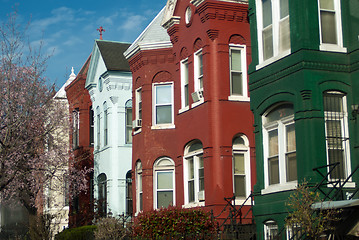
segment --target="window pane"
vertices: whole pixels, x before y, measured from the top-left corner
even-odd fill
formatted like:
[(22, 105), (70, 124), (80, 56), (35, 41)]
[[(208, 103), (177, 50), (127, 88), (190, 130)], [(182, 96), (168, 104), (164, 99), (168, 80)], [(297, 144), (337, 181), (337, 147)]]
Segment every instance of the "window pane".
[(172, 102), (171, 89), (171, 85), (167, 85), (159, 86), (160, 85), (156, 86), (156, 104), (167, 104)]
[(184, 63), (184, 84), (188, 84), (188, 63)]
[(322, 42), (325, 43), (333, 44), (337, 44), (337, 40), (336, 35), (337, 37), (336, 29), (335, 14), (336, 13), (332, 12), (321, 11), (321, 26)]
[(240, 71), (241, 71), (241, 52), (240, 50), (236, 50), (232, 49), (231, 52), (231, 70)]
[(272, 27), (270, 26), (263, 30), (263, 37), (262, 35), (263, 41), (263, 59), (266, 60), (272, 57), (273, 55), (273, 40)]
[(235, 196), (245, 197), (246, 195), (245, 180), (245, 176), (234, 176), (234, 182), (235, 192)]
[(269, 173), (269, 184), (275, 184), (279, 183), (279, 166), (278, 157), (274, 157), (276, 158), (272, 158), (268, 159)]
[(289, 11), (288, 0), (280, 0), (280, 17), (281, 19), (289, 15)]
[(320, 0), (320, 8), (323, 9), (334, 10), (334, 1), (332, 0)]
[(173, 177), (172, 172), (157, 172), (157, 189), (173, 189)]
[(190, 158), (188, 161), (188, 179), (194, 179), (194, 169), (193, 158)]
[(172, 206), (173, 204), (173, 191), (159, 191), (161, 192), (157, 192), (157, 208), (161, 208), (162, 207), (167, 208), (165, 207)]
[(297, 180), (297, 165), (296, 154), (295, 152), (286, 155), (287, 175), (287, 181), (293, 181)]
[(138, 210), (142, 210), (143, 208), (143, 200), (142, 191), (139, 195), (139, 206), (140, 204), (139, 208), (141, 208)]
[(194, 180), (190, 180), (192, 181), (188, 181), (188, 190), (189, 202), (193, 202), (195, 201), (194, 186)]
[(326, 123), (327, 137), (328, 147), (331, 148), (342, 148), (342, 144), (344, 139), (342, 139), (341, 122), (340, 120), (327, 120)]
[(189, 91), (188, 82), (184, 87), (184, 98), (185, 104), (184, 102), (185, 106), (187, 106), (189, 105)]
[(280, 22), (279, 25), (279, 52), (282, 52), (287, 50), (290, 49), (291, 44), (290, 43), (290, 32), (289, 17)]
[(245, 167), (244, 158), (244, 154), (239, 154), (235, 153), (233, 157), (234, 157), (234, 174), (245, 174)]
[(295, 151), (296, 150), (296, 146), (295, 129), (295, 125), (293, 124), (286, 126), (286, 145), (287, 152)]
[(172, 106), (170, 105), (168, 106), (157, 106), (156, 109), (157, 109), (156, 114), (156, 122), (157, 124), (168, 123), (172, 123)]
[(188, 152), (191, 152), (199, 150), (203, 148), (203, 146), (201, 142), (197, 141), (192, 144), (191, 145), (188, 150)]
[(201, 156), (203, 155), (199, 156), (199, 167), (198, 171), (199, 183), (199, 191), (205, 190), (204, 189), (204, 167), (203, 156)]
[(278, 130), (276, 129), (274, 130), (273, 130), (268, 133), (269, 143), (269, 156), (273, 156), (278, 155)]
[(278, 234), (278, 224), (277, 226), (276, 222), (272, 221), (269, 221), (265, 223), (265, 240), (269, 240), (276, 239), (276, 238)]
[(293, 107), (292, 105), (288, 104), (283, 104), (285, 105), (280, 105), (280, 106), (272, 110), (266, 117), (266, 123), (275, 121), (280, 119), (294, 114)]
[(203, 57), (201, 52), (198, 56), (198, 67), (199, 69), (198, 68), (199, 75), (203, 75)]
[(343, 112), (343, 108), (342, 103), (343, 103), (342, 98), (343, 98), (343, 94), (333, 94), (328, 93), (324, 94), (324, 111), (333, 112)]
[(264, 28), (272, 24), (272, 11), (271, 0), (262, 0), (262, 5), (263, 27)]
[(232, 72), (231, 75), (232, 84), (231, 88), (232, 92), (230, 93), (233, 95), (243, 95), (242, 84), (242, 73), (238, 72)]
[(127, 108), (126, 114), (127, 112), (126, 117), (126, 125), (132, 125), (132, 108)]
[(344, 179), (345, 177), (345, 173), (344, 168), (345, 170), (344, 161), (344, 151), (341, 149), (329, 149), (328, 152), (329, 164), (337, 163), (338, 161), (339, 165), (336, 166), (331, 173), (330, 176), (333, 179)]

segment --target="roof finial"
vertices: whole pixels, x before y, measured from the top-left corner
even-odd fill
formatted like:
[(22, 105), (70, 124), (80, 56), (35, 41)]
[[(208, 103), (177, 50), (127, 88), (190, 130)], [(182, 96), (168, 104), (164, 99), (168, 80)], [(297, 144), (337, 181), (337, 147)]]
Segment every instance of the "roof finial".
[(101, 27), (96, 30), (100, 32), (100, 40), (103, 40), (102, 36), (102, 32), (106, 31), (105, 30), (102, 26), (99, 26)]

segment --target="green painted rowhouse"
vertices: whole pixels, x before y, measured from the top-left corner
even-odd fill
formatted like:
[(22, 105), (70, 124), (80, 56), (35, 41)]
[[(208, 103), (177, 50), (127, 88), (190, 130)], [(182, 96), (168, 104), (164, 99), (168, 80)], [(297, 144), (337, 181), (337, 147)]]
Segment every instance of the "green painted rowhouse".
[[(291, 231), (284, 226), (288, 211), (285, 204), (289, 196), (298, 184), (306, 180), (310, 183), (316, 184), (323, 179), (313, 168), (327, 166), (318, 170), (326, 174), (331, 168), (326, 165), (340, 162), (328, 176), (329, 179), (342, 183), (347, 180), (339, 195), (334, 198), (339, 203), (349, 203), (338, 200), (348, 200), (354, 207), (343, 209), (357, 215), (355, 220), (347, 221), (343, 219), (337, 230), (337, 234), (343, 236), (353, 231), (354, 225), (358, 222), (359, 215), (357, 211), (358, 194), (351, 194), (358, 188), (359, 178), (359, 171), (354, 172), (359, 163), (359, 117), (358, 113), (359, 95), (359, 0), (249, 0), (249, 18), (251, 31), (252, 53), (252, 62), (249, 67), (249, 87), (251, 98), (251, 108), (254, 114), (257, 176), (257, 182), (254, 188), (255, 200), (254, 212), (257, 229), (257, 239), (272, 239), (277, 235), (282, 239), (290, 239)], [(325, 186), (332, 187), (331, 183)]]

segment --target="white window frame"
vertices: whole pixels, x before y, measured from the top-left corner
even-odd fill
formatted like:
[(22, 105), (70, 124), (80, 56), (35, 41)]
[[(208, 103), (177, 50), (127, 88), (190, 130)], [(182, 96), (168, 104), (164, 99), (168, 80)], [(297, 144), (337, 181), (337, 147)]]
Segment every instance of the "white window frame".
[[(251, 191), (251, 177), (250, 168), (251, 170), (250, 163), (250, 154), (249, 143), (248, 138), (244, 135), (238, 135), (240, 136), (236, 136), (236, 138), (240, 138), (244, 141), (244, 145), (240, 145), (234, 144), (232, 146), (232, 152), (233, 156), (232, 165), (232, 169), (233, 177), (232, 175), (233, 187), (233, 194), (235, 191), (235, 182), (234, 177), (235, 179), (234, 164), (234, 155), (237, 154), (243, 154), (244, 156), (244, 160), (245, 178), (246, 196), (244, 197), (236, 197), (235, 201), (236, 205), (243, 204), (244, 200), (250, 195)], [(248, 202), (246, 204), (250, 205), (252, 203)]]
[(103, 135), (104, 139), (104, 146), (108, 146), (109, 144), (109, 128), (108, 130), (109, 124), (109, 110), (107, 106), (107, 105), (106, 101), (103, 105), (104, 110), (103, 131), (104, 137)]
[[(269, 220), (264, 223), (264, 240), (272, 240), (274, 239), (270, 236), (272, 231), (274, 230), (278, 233), (279, 230), (278, 225), (275, 220)], [(269, 224), (273, 224), (275, 226), (271, 226), (270, 228)]]
[[(179, 113), (183, 112), (189, 109), (190, 96), (189, 87), (189, 65), (188, 58), (185, 59), (180, 62), (181, 80), (181, 108), (179, 111)], [(187, 85), (187, 96), (185, 90), (186, 88)], [(187, 106), (186, 103), (186, 99), (187, 101)]]
[(320, 45), (319, 47), (321, 51), (326, 51), (343, 52), (347, 52), (347, 50), (343, 45), (342, 23), (341, 10), (341, 5), (340, 0), (333, 0), (334, 2), (334, 11), (333, 10), (329, 10), (323, 9), (323, 11), (328, 11), (336, 13), (335, 14), (335, 26), (333, 26), (336, 30), (336, 36), (337, 44), (325, 43), (323, 43), (322, 38), (321, 14), (322, 9), (320, 7), (320, 0), (317, 1), (318, 6), (319, 30), (320, 41)]
[[(192, 103), (191, 107), (195, 107), (203, 103), (204, 101), (203, 90), (204, 92), (204, 77), (203, 72), (204, 74), (203, 68), (204, 64), (203, 63), (203, 53), (202, 48), (194, 53), (194, 91), (196, 92), (200, 92), (203, 97), (198, 100), (200, 101), (194, 102)], [(200, 69), (200, 64), (202, 64), (202, 74), (200, 74), (199, 67)], [(200, 85), (201, 81), (202, 83), (202, 88)], [(199, 60), (202, 59), (202, 61)]]
[[(201, 155), (203, 159), (203, 147), (200, 149), (195, 151), (189, 152), (188, 151), (188, 150), (192, 144), (193, 143), (189, 143), (186, 147), (185, 151), (183, 168), (184, 182), (184, 192), (185, 202), (183, 207), (189, 208), (191, 207), (200, 206), (204, 206), (205, 204), (205, 200), (200, 201), (199, 198), (199, 194), (203, 194), (204, 200), (205, 198), (205, 190), (200, 191), (199, 188), (199, 174), (198, 174), (200, 167), (200, 157)], [(189, 160), (193, 158), (194, 179), (193, 177), (194, 185), (194, 200), (193, 202), (189, 202), (189, 191), (188, 187), (189, 175)], [(203, 166), (205, 163), (204, 158), (203, 160)], [(200, 193), (198, 192), (203, 192), (204, 193)], [(204, 178), (205, 180), (205, 175)]]
[[(272, 28), (273, 56), (265, 60), (264, 59), (263, 35), (263, 16), (262, 0), (256, 0), (257, 33), (258, 49), (258, 57), (259, 63), (256, 67), (257, 70), (284, 57), (291, 53), (291, 45), (288, 50), (280, 51), (279, 48), (279, 43), (280, 39), (279, 34), (279, 28), (280, 22), (284, 21), (285, 19), (289, 18), (289, 25), (290, 23), (290, 14), (286, 17), (281, 20), (280, 17), (280, 0), (271, 0), (272, 12)], [(289, 28), (290, 30), (290, 25)]]
[[(154, 169), (153, 167), (154, 173), (153, 172), (154, 179), (154, 184), (153, 182), (154, 192), (154, 202), (153, 200), (154, 209), (158, 209), (162, 207), (163, 206), (158, 206), (157, 197), (157, 193), (163, 191), (172, 191), (173, 198), (172, 199), (172, 205), (170, 206), (175, 206), (176, 202), (175, 201), (176, 197), (175, 196), (175, 166), (173, 161), (169, 158), (165, 157), (166, 158), (161, 158), (157, 160), (154, 164)], [(158, 184), (158, 173), (171, 173), (172, 175), (172, 184), (173, 184), (171, 189), (159, 189), (157, 188)], [(172, 162), (168, 165), (161, 165), (161, 161), (163, 161), (163, 160)]]
[(80, 120), (79, 116), (79, 109), (74, 109), (74, 111), (72, 113), (73, 130), (72, 133), (72, 141), (73, 149), (77, 149), (75, 148), (79, 147), (79, 124)]
[[(132, 144), (132, 113), (133, 115), (132, 106), (132, 100), (128, 100), (125, 105), (125, 143), (128, 144)], [(128, 117), (129, 115), (129, 110), (131, 112), (131, 116), (130, 120)], [(130, 103), (131, 105), (131, 106), (127, 104)]]
[(101, 147), (101, 116), (100, 109), (98, 106), (96, 109), (96, 142), (97, 140), (96, 144), (96, 148), (99, 150)]
[[(341, 138), (345, 138), (346, 139), (343, 143), (342, 145), (344, 157), (343, 155), (343, 161), (345, 164), (345, 166), (343, 166), (345, 180), (351, 173), (350, 147), (348, 119), (347, 104), (347, 99), (345, 94), (341, 92), (337, 91), (326, 91), (325, 93), (336, 95), (340, 95), (341, 97), (342, 108), (343, 112), (337, 113), (339, 112), (330, 112), (326, 111), (324, 112), (325, 122), (325, 126), (326, 146), (327, 164), (329, 165), (330, 164), (329, 153), (329, 146), (327, 138), (327, 126), (326, 121), (331, 119), (330, 118), (334, 116), (336, 120), (340, 119), (341, 125), (341, 131), (342, 135)], [(331, 179), (334, 180), (339, 180), (337, 179)]]
[[(248, 91), (247, 72), (246, 50), (246, 46), (242, 45), (230, 44), (229, 47), (229, 59), (230, 83), (229, 81), (230, 87), (230, 94), (228, 98), (228, 100), (235, 101), (249, 101)], [(241, 65), (242, 81), (242, 95), (234, 94), (232, 92), (232, 70), (232, 63), (231, 58), (232, 54), (232, 50), (235, 50), (240, 51), (241, 57)]]
[[(262, 130), (263, 132), (263, 141), (264, 163), (264, 179), (265, 189), (262, 190), (262, 194), (265, 194), (280, 191), (295, 189), (297, 185), (298, 180), (291, 181), (287, 181), (287, 169), (286, 154), (294, 152), (287, 152), (286, 147), (286, 127), (295, 124), (294, 119), (294, 114), (293, 114), (271, 122), (266, 123), (265, 114), (262, 118), (262, 122), (264, 122)], [(269, 184), (269, 166), (268, 162), (269, 158), (269, 132), (274, 130), (278, 130), (278, 156), (279, 178), (279, 183), (275, 184)], [(274, 108), (267, 112), (270, 113)]]
[[(152, 99), (153, 104), (152, 105), (153, 109), (152, 110), (152, 125), (151, 129), (166, 129), (170, 128), (171, 129), (175, 127), (174, 122), (174, 93), (173, 82), (164, 82), (162, 83), (154, 83), (152, 89), (152, 94), (153, 98)], [(156, 101), (156, 92), (157, 94), (156, 88), (162, 86), (170, 86), (171, 88), (171, 101), (170, 103), (162, 104), (157, 104)], [(156, 122), (157, 110), (157, 106), (171, 106), (171, 120), (173, 120), (169, 123), (158, 123)]]
[(141, 161), (138, 161), (136, 164), (136, 214), (137, 214), (143, 210), (143, 184), (142, 165)]
[(136, 108), (135, 119), (138, 120), (142, 120), (142, 113), (143, 109), (141, 108), (143, 108), (142, 103), (142, 89), (141, 87), (137, 89), (136, 88), (135, 98), (136, 102), (135, 105), (136, 103)]

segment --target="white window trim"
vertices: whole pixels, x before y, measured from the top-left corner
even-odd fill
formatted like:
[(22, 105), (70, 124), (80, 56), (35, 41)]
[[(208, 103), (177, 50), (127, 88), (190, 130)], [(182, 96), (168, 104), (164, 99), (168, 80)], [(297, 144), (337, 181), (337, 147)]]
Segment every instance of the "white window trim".
[(320, 0), (317, 1), (318, 6), (319, 32), (320, 40), (320, 44), (319, 49), (322, 51), (326, 51), (339, 52), (346, 53), (348, 49), (344, 47), (343, 44), (342, 21), (341, 18), (341, 7), (340, 0), (333, 0), (334, 2), (335, 19), (336, 24), (335, 26), (337, 34), (337, 44), (322, 43), (321, 24), (321, 17)]
[[(235, 202), (236, 205), (242, 205), (247, 197), (250, 195), (251, 191), (251, 173), (250, 168), (251, 170), (250, 159), (250, 153), (249, 142), (246, 136), (242, 135), (243, 136), (237, 136), (244, 140), (245, 145), (244, 147), (233, 145), (232, 152), (233, 150), (233, 155), (237, 153), (244, 154), (245, 174), (246, 193), (246, 197), (236, 197)], [(233, 174), (232, 178), (233, 184), (233, 193), (235, 188), (234, 183), (234, 171), (233, 173), (234, 167), (234, 158), (232, 161), (232, 170)], [(249, 205), (252, 203), (247, 201), (248, 202), (244, 205)]]
[[(137, 162), (136, 165), (136, 211), (135, 213), (136, 215), (144, 209), (140, 209), (140, 196), (142, 193), (142, 205), (143, 203), (143, 175), (142, 164), (141, 162)], [(138, 190), (140, 189), (140, 184), (138, 180), (140, 177), (141, 179), (141, 187), (142, 191)], [(141, 169), (138, 168), (141, 167)]]
[(286, 56), (290, 54), (291, 52), (291, 48), (287, 50), (280, 52), (279, 53), (278, 47), (276, 43), (279, 42), (279, 25), (278, 27), (280, 12), (279, 0), (269, 0), (272, 1), (272, 16), (273, 46), (273, 55), (271, 58), (264, 60), (263, 53), (263, 40), (262, 35), (263, 27), (262, 4), (261, 0), (256, 0), (256, 9), (257, 15), (256, 13), (257, 21), (257, 32), (258, 54), (258, 60), (259, 62), (257, 66), (256, 65), (256, 70), (260, 69)]
[(266, 234), (269, 230), (270, 232), (270, 229), (267, 224), (269, 223), (273, 223), (277, 226), (276, 228), (278, 233), (278, 229), (279, 230), (277, 222), (272, 220), (269, 220), (265, 222), (264, 225), (264, 240), (271, 240), (271, 238), (268, 238), (267, 234)]
[[(250, 101), (250, 99), (248, 95), (248, 88), (247, 69), (247, 65), (246, 56), (247, 58), (246, 51), (246, 46), (244, 45), (230, 44), (229, 47), (229, 62), (230, 80), (229, 85), (230, 83), (230, 96), (229, 94), (228, 100), (233, 101)], [(231, 51), (232, 49), (236, 50), (240, 50), (241, 54), (241, 62), (242, 82), (242, 86), (243, 94), (242, 96), (238, 95), (232, 95), (232, 79), (231, 68), (232, 70), (231, 63)]]
[[(264, 169), (264, 177), (265, 189), (262, 190), (262, 194), (266, 194), (279, 191), (283, 191), (295, 189), (298, 184), (298, 180), (287, 182), (286, 177), (287, 172), (286, 168), (285, 149), (286, 144), (285, 133), (285, 127), (288, 125), (294, 124), (294, 115), (290, 115), (279, 120), (267, 124), (263, 124), (263, 128), (262, 129), (263, 133), (263, 137)], [(268, 159), (269, 153), (268, 132), (275, 129), (279, 130), (278, 131), (278, 144), (279, 178), (279, 183), (275, 184), (269, 185)]]
[(171, 189), (161, 189), (164, 190), (172, 190), (173, 192), (173, 198), (172, 202), (173, 202), (172, 206), (175, 206), (176, 204), (176, 194), (175, 196), (176, 191), (175, 186), (176, 186), (175, 181), (175, 173), (174, 162), (169, 158), (162, 158), (158, 160), (157, 160), (155, 164), (155, 165), (160, 161), (164, 159), (170, 160), (171, 161), (173, 165), (171, 166), (154, 166), (154, 171), (153, 175), (154, 177), (154, 181), (153, 185), (154, 187), (154, 191), (153, 196), (154, 194), (154, 199), (153, 203), (154, 209), (158, 209), (157, 202), (157, 173), (160, 172), (171, 172), (172, 174), (172, 178), (173, 188)]
[[(202, 77), (202, 84), (204, 85), (204, 75), (200, 75), (199, 72), (199, 59), (198, 61), (200, 54), (202, 57), (202, 64), (204, 67), (203, 60), (203, 53), (202, 48), (194, 53), (194, 90), (195, 92), (200, 91), (202, 91), (203, 94), (204, 88), (204, 86), (201, 89), (200, 86), (200, 77)], [(204, 101), (204, 95), (199, 101), (195, 102), (192, 103), (191, 107), (193, 108), (203, 103)], [(204, 71), (203, 72), (204, 74)]]
[[(346, 178), (352, 173), (351, 166), (350, 146), (349, 137), (348, 115), (347, 108), (347, 100), (346, 95), (340, 92), (337, 93), (343, 94), (342, 99), (342, 101), (343, 113), (331, 112), (324, 111), (325, 121), (326, 121), (328, 115), (339, 115), (341, 123), (341, 131), (343, 135), (342, 137), (346, 138), (347, 139), (343, 145), (343, 149), (347, 149), (347, 151), (344, 151), (344, 159), (346, 166), (342, 166), (344, 167), (345, 174), (345, 178)], [(331, 164), (329, 163), (328, 150), (329, 150), (328, 145), (328, 141), (326, 141), (326, 148), (327, 164)], [(350, 178), (347, 187), (351, 187), (354, 185), (355, 187), (355, 182), (353, 183), (351, 182), (353, 178)], [(325, 123), (325, 136), (327, 136), (327, 126)], [(333, 180), (340, 180), (338, 179), (330, 179)]]
[[(199, 201), (198, 197), (199, 187), (199, 178), (198, 174), (199, 164), (199, 159), (198, 155), (202, 155), (203, 158), (203, 147), (202, 149), (192, 152), (185, 154), (184, 159), (184, 163), (183, 165), (184, 169), (183, 173), (184, 179), (184, 194), (185, 202), (183, 206), (185, 208), (189, 208), (199, 206), (205, 206), (205, 201)], [(194, 173), (194, 183), (195, 201), (193, 202), (189, 202), (188, 189), (188, 158), (191, 158), (189, 157), (193, 157)]]
[[(151, 129), (171, 129), (175, 128), (174, 121), (174, 91), (173, 82), (164, 82), (162, 83), (154, 83), (152, 87), (152, 97), (153, 95), (152, 103), (153, 101), (152, 108), (152, 124)], [(165, 123), (157, 124), (156, 121), (156, 106), (157, 108), (156, 101), (156, 87), (159, 86), (163, 86), (165, 85), (170, 85), (171, 87), (171, 104), (170, 102), (171, 108), (171, 116), (172, 122), (170, 123)]]
[(186, 99), (185, 92), (185, 79), (184, 77), (186, 73), (185, 72), (185, 65), (187, 65), (187, 84), (189, 87), (189, 79), (190, 81), (189, 74), (189, 66), (188, 57), (180, 62), (181, 80), (181, 108), (179, 111), (179, 113), (185, 112), (185, 111), (189, 110), (190, 95), (189, 88), (188, 91), (188, 97), (187, 95), (188, 100), (188, 104), (189, 105), (185, 106), (185, 97)]
[[(135, 119), (138, 120), (142, 120), (142, 116), (140, 119), (139, 114), (139, 97), (141, 94), (141, 104), (142, 102), (142, 87), (141, 87), (137, 89), (136, 88), (135, 97), (135, 108), (136, 106)], [(141, 107), (143, 108), (143, 106)], [(141, 110), (143, 111), (143, 109)]]

